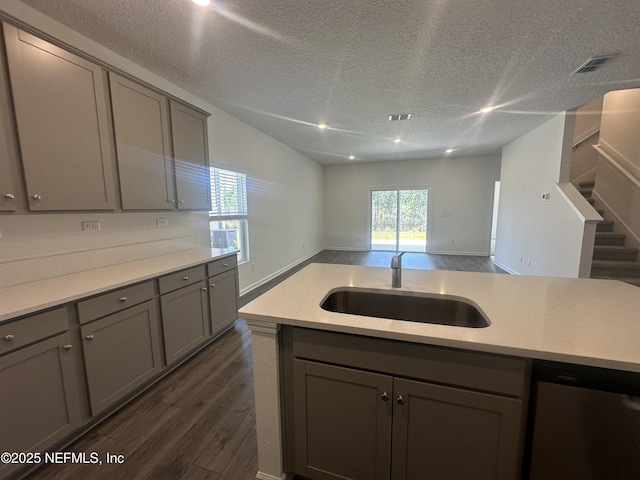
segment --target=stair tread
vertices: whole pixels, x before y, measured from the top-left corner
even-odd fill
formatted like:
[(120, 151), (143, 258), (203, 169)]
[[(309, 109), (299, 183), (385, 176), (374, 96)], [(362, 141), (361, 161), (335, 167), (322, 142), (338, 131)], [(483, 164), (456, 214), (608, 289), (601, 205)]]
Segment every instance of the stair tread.
[(622, 260), (592, 260), (592, 268), (609, 268), (632, 269), (640, 269), (640, 261)]
[(638, 248), (632, 247), (628, 247), (620, 245), (594, 245), (594, 250), (603, 251), (615, 252), (636, 253), (640, 251)]
[(601, 237), (620, 238), (626, 238), (626, 234), (614, 232), (596, 232), (596, 237)]
[(595, 181), (582, 181), (584, 182), (579, 182), (579, 187), (582, 188), (594, 187), (595, 185)]

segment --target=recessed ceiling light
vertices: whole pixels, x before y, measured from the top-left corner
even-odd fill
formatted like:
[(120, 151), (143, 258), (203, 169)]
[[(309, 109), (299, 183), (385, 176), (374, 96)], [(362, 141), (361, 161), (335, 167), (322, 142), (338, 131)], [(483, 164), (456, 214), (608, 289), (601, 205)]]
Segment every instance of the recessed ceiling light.
[(487, 106), (481, 109), (480, 110), (481, 113), (486, 113), (490, 112), (498, 107), (495, 106)]
[(354, 160), (355, 159), (355, 155), (352, 154), (348, 156), (349, 161), (350, 160)]
[(400, 138), (396, 138), (392, 141), (395, 141), (393, 142), (397, 144), (400, 143), (402, 140)]
[(210, 0), (192, 0), (194, 4), (205, 7), (210, 5)]
[(445, 152), (448, 154), (452, 153), (452, 152), (456, 150), (453, 148), (448, 148)]
[(408, 120), (411, 118), (411, 113), (405, 113), (401, 114), (394, 114), (388, 115), (388, 117), (389, 121)]
[(327, 124), (325, 123), (321, 123), (316, 126), (321, 129), (325, 129), (327, 128)]

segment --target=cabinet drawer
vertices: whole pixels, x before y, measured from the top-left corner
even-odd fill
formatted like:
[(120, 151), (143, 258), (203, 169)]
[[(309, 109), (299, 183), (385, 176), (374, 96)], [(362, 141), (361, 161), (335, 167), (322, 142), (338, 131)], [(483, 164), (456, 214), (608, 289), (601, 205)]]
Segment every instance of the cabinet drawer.
[(205, 279), (205, 272), (204, 265), (199, 266), (187, 269), (159, 278), (159, 286), (160, 294), (164, 294), (191, 284), (199, 282)]
[(154, 294), (153, 284), (152, 280), (147, 282), (116, 290), (78, 303), (79, 322), (82, 324), (94, 320), (148, 300), (152, 298)]
[(207, 266), (208, 272), (209, 277), (237, 268), (237, 255), (230, 256), (210, 262)]
[(8, 323), (0, 325), (0, 354), (5, 353), (65, 331), (69, 329), (69, 320), (66, 306), (57, 309), (38, 314)]
[(302, 358), (418, 379), (518, 397), (523, 397), (528, 384), (530, 363), (523, 359), (470, 351), (361, 336), (301, 328), (292, 328), (292, 350), (295, 357)]

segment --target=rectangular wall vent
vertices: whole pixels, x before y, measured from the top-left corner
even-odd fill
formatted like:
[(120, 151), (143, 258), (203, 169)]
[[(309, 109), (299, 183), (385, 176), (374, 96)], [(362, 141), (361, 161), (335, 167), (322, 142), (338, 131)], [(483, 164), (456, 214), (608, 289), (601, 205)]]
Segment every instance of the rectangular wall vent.
[(403, 114), (392, 114), (388, 116), (389, 121), (407, 120), (411, 118), (411, 114), (410, 113), (407, 113)]
[(572, 74), (578, 74), (592, 72), (603, 65), (606, 62), (618, 54), (610, 54), (590, 58), (574, 71), (573, 70)]

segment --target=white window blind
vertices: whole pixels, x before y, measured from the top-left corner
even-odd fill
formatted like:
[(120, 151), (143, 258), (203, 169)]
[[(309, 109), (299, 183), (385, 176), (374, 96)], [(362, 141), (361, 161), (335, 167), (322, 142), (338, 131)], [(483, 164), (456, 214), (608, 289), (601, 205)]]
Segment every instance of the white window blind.
[(247, 216), (247, 204), (246, 175), (238, 172), (216, 168), (211, 168), (211, 189), (212, 209), (210, 213), (211, 217), (237, 218)]

